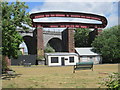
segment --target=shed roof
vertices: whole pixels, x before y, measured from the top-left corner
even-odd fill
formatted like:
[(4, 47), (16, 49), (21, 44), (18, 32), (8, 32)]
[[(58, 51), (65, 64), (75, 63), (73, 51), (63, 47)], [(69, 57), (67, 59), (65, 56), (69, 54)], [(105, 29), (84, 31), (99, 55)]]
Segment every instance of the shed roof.
[(91, 51), (92, 47), (89, 48), (75, 48), (76, 52), (80, 55), (85, 55), (83, 56), (88, 55), (92, 55), (90, 56), (95, 55), (100, 55)]
[(55, 56), (64, 56), (75, 55), (79, 55), (75, 53), (45, 53), (46, 55)]

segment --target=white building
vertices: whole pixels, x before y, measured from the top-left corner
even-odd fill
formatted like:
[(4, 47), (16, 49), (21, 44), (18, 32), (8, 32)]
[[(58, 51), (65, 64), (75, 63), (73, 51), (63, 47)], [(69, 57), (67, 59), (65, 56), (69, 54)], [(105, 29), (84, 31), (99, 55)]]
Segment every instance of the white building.
[(71, 65), (75, 65), (78, 61), (78, 54), (74, 53), (45, 53), (46, 64), (49, 66), (58, 66)]
[(93, 61), (95, 63), (93, 64), (98, 64), (102, 62), (102, 60), (101, 55), (98, 54), (91, 51), (92, 48), (75, 48), (76, 52), (79, 56), (79, 62), (86, 62)]

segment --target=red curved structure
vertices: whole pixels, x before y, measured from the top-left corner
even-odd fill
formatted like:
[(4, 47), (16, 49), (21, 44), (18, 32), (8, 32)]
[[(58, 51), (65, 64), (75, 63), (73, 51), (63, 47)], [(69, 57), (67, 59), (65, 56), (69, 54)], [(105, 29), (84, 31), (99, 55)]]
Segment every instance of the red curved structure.
[[(107, 24), (107, 19), (103, 16), (93, 14), (87, 13), (72, 12), (67, 12), (57, 11), (54, 11), (50, 12), (44, 12), (34, 13), (30, 15), (31, 20), (32, 18), (32, 23), (33, 27), (37, 27), (52, 28), (64, 28), (68, 27), (73, 28), (105, 28)], [(69, 17), (74, 18), (79, 18), (90, 19), (99, 21), (103, 22), (101, 24), (93, 23), (89, 23), (75, 22), (33, 22), (33, 19), (41, 18), (45, 18), (46, 17), (67, 17), (65, 18)]]

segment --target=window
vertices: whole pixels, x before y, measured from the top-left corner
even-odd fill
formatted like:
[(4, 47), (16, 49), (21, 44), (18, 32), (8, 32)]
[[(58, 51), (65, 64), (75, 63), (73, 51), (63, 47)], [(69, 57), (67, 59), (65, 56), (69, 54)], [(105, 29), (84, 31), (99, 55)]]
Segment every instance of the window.
[(91, 56), (89, 57), (91, 62), (92, 61), (94, 60), (94, 56)]
[(92, 55), (91, 57), (90, 55), (90, 59), (93, 59)]
[(51, 63), (58, 63), (58, 57), (51, 57)]
[(69, 57), (69, 62), (72, 63), (74, 62), (74, 57)]
[(68, 60), (68, 58), (65, 58), (65, 60)]

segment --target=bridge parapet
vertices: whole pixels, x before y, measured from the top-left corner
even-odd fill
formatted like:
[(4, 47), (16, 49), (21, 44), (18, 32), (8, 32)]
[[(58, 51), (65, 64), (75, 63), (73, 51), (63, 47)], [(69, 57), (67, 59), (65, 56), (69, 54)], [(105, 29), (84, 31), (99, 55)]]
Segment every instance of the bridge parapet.
[(43, 34), (56, 35), (61, 35), (63, 33), (56, 31), (43, 31)]
[(31, 29), (27, 31), (25, 31), (22, 29), (16, 29), (16, 31), (18, 31), (20, 35), (24, 37), (25, 36), (29, 36), (33, 37), (33, 30)]
[(29, 36), (33, 37), (33, 33), (19, 33), (20, 35), (24, 37), (25, 36)]

